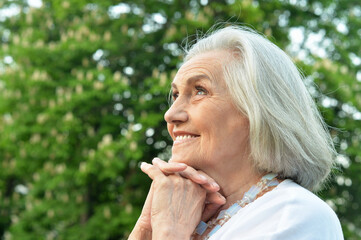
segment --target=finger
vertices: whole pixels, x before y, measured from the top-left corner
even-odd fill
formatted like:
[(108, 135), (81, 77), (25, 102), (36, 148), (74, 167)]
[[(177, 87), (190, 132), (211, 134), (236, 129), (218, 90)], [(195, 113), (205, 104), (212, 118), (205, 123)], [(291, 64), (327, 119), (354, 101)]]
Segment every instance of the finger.
[(206, 198), (206, 203), (216, 204), (220, 206), (225, 204), (226, 203), (226, 199), (218, 192), (210, 192), (212, 193), (207, 193)]
[(158, 158), (154, 158), (153, 160), (153, 164), (157, 166), (161, 169), (163, 173), (167, 174), (171, 174), (177, 172), (183, 177), (191, 180), (196, 183), (200, 184), (203, 188), (209, 192), (214, 192), (219, 191), (220, 188), (218, 184), (210, 177), (203, 172), (202, 171), (198, 171), (191, 167), (183, 163), (171, 162), (171, 159), (168, 163)]
[(171, 162), (170, 164), (168, 161), (168, 163), (158, 158), (154, 158), (152, 161), (153, 165), (155, 165), (160, 168), (161, 171), (166, 174), (171, 174), (185, 170), (187, 167), (187, 165), (183, 163)]
[(143, 209), (150, 208), (153, 196), (153, 191), (154, 193), (153, 187), (153, 183), (152, 183), (149, 191), (144, 204)]
[(194, 168), (188, 166), (186, 169), (178, 173), (183, 177), (189, 179), (196, 183), (203, 185), (208, 183), (208, 178), (203, 175), (198, 173)]
[(179, 173), (182, 177), (187, 178), (201, 185), (205, 189), (209, 192), (214, 192), (219, 191), (220, 188), (218, 184), (210, 177), (203, 172), (202, 171), (198, 171), (188, 166), (187, 169)]
[(211, 204), (206, 204), (202, 214), (201, 219), (202, 221), (207, 222), (218, 210), (221, 206), (222, 205), (214, 204), (209, 203)]
[(153, 197), (154, 189), (153, 191), (154, 187), (153, 189), (153, 183), (152, 183), (149, 191), (144, 204), (142, 211), (142, 215), (146, 216), (144, 217), (148, 217), (150, 218), (152, 201)]
[(140, 167), (142, 171), (148, 175), (152, 180), (155, 180), (155, 178), (161, 178), (165, 177), (165, 176), (161, 170), (156, 166), (154, 166), (151, 164), (145, 163), (147, 162), (142, 162)]
[(219, 191), (220, 189), (220, 187), (215, 180), (205, 173), (203, 171), (199, 170), (198, 169), (198, 173), (204, 176), (208, 179), (208, 184), (210, 189), (211, 187), (213, 191)]

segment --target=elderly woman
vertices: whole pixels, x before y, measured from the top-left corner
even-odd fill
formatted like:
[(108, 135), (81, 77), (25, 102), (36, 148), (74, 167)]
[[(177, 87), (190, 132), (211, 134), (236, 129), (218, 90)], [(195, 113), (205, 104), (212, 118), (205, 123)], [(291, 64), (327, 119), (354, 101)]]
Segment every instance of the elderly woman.
[(338, 218), (329, 206), (311, 192), (317, 190), (327, 178), (334, 164), (335, 152), (330, 135), (311, 97), (304, 86), (300, 73), (287, 55), (276, 46), (263, 37), (248, 29), (237, 27), (225, 27), (196, 42), (186, 54), (184, 63), (176, 75), (172, 84), (173, 103), (165, 115), (169, 133), (173, 140), (172, 157), (168, 163), (156, 158), (151, 163), (142, 163), (141, 168), (153, 181), (142, 212), (129, 238), (130, 239), (221, 239), (227, 240), (238, 239), (248, 240), (281, 239), (343, 239), (342, 232)]

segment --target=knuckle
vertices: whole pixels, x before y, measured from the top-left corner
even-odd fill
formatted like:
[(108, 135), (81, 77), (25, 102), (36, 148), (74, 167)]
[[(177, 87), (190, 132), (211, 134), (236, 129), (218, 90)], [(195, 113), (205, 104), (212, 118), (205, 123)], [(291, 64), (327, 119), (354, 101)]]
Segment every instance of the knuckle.
[(172, 174), (174, 175), (170, 175), (169, 178), (171, 180), (172, 184), (177, 185), (181, 184), (182, 180), (183, 179), (179, 176)]
[(162, 178), (158, 180), (158, 185), (157, 183), (158, 187), (163, 188), (167, 187), (171, 184), (170, 183), (167, 179), (168, 178)]
[(188, 178), (188, 173), (185, 171), (183, 171), (179, 173), (183, 178)]
[(179, 177), (175, 177), (177, 178), (173, 178), (175, 179), (173, 180), (174, 184), (179, 185), (182, 183), (181, 179)]
[(189, 179), (184, 179), (185, 183), (187, 186), (191, 186), (195, 184)]

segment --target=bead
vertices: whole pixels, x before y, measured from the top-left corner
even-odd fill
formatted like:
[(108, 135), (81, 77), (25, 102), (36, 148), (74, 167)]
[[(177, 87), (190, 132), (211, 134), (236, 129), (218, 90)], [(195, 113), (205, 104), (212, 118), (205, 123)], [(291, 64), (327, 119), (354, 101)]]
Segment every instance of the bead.
[(223, 218), (227, 210), (223, 210), (221, 212), (220, 210), (219, 216), (218, 214), (217, 220)]
[(251, 200), (249, 201), (253, 201), (257, 195), (262, 189), (261, 188), (256, 186), (252, 186), (249, 191), (246, 192), (244, 196), (245, 197), (249, 198)]
[(253, 199), (251, 198), (247, 195), (243, 197), (242, 201), (246, 202), (244, 203), (248, 203), (252, 202)]
[(274, 179), (272, 180), (267, 184), (269, 187), (276, 186), (280, 183), (276, 180)]
[(208, 227), (208, 226), (205, 222), (201, 221), (196, 228), (196, 230), (195, 230), (198, 235), (202, 235)]
[(243, 207), (247, 204), (251, 202), (251, 198), (250, 200), (246, 195), (242, 200), (237, 201), (238, 204), (242, 207)]
[(223, 226), (225, 222), (227, 222), (228, 219), (226, 218), (222, 219), (221, 219), (218, 224), (218, 225)]
[(268, 174), (262, 177), (262, 179), (271, 180), (277, 176), (277, 174), (271, 173)]
[(234, 204), (230, 207), (227, 209), (226, 213), (227, 213), (231, 216), (235, 215), (241, 208), (239, 205), (239, 204), (236, 203)]

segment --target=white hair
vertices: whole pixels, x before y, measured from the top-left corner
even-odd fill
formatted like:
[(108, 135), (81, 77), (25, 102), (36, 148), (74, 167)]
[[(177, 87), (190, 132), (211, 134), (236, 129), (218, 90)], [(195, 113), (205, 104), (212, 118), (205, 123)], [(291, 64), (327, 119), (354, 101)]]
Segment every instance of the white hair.
[(336, 153), (331, 137), (323, 120), (312, 98), (305, 87), (302, 76), (288, 55), (274, 44), (254, 31), (244, 27), (232, 26), (217, 30), (210, 34), (200, 39), (186, 52), (185, 62), (199, 54), (214, 50), (230, 50), (230, 60), (224, 62), (223, 67), (224, 78), (236, 106), (249, 119), (250, 129), (250, 135), (251, 157), (257, 170), (263, 172), (276, 172), (280, 177), (289, 178), (310, 190), (318, 190), (329, 174), (331, 169), (334, 165)]

